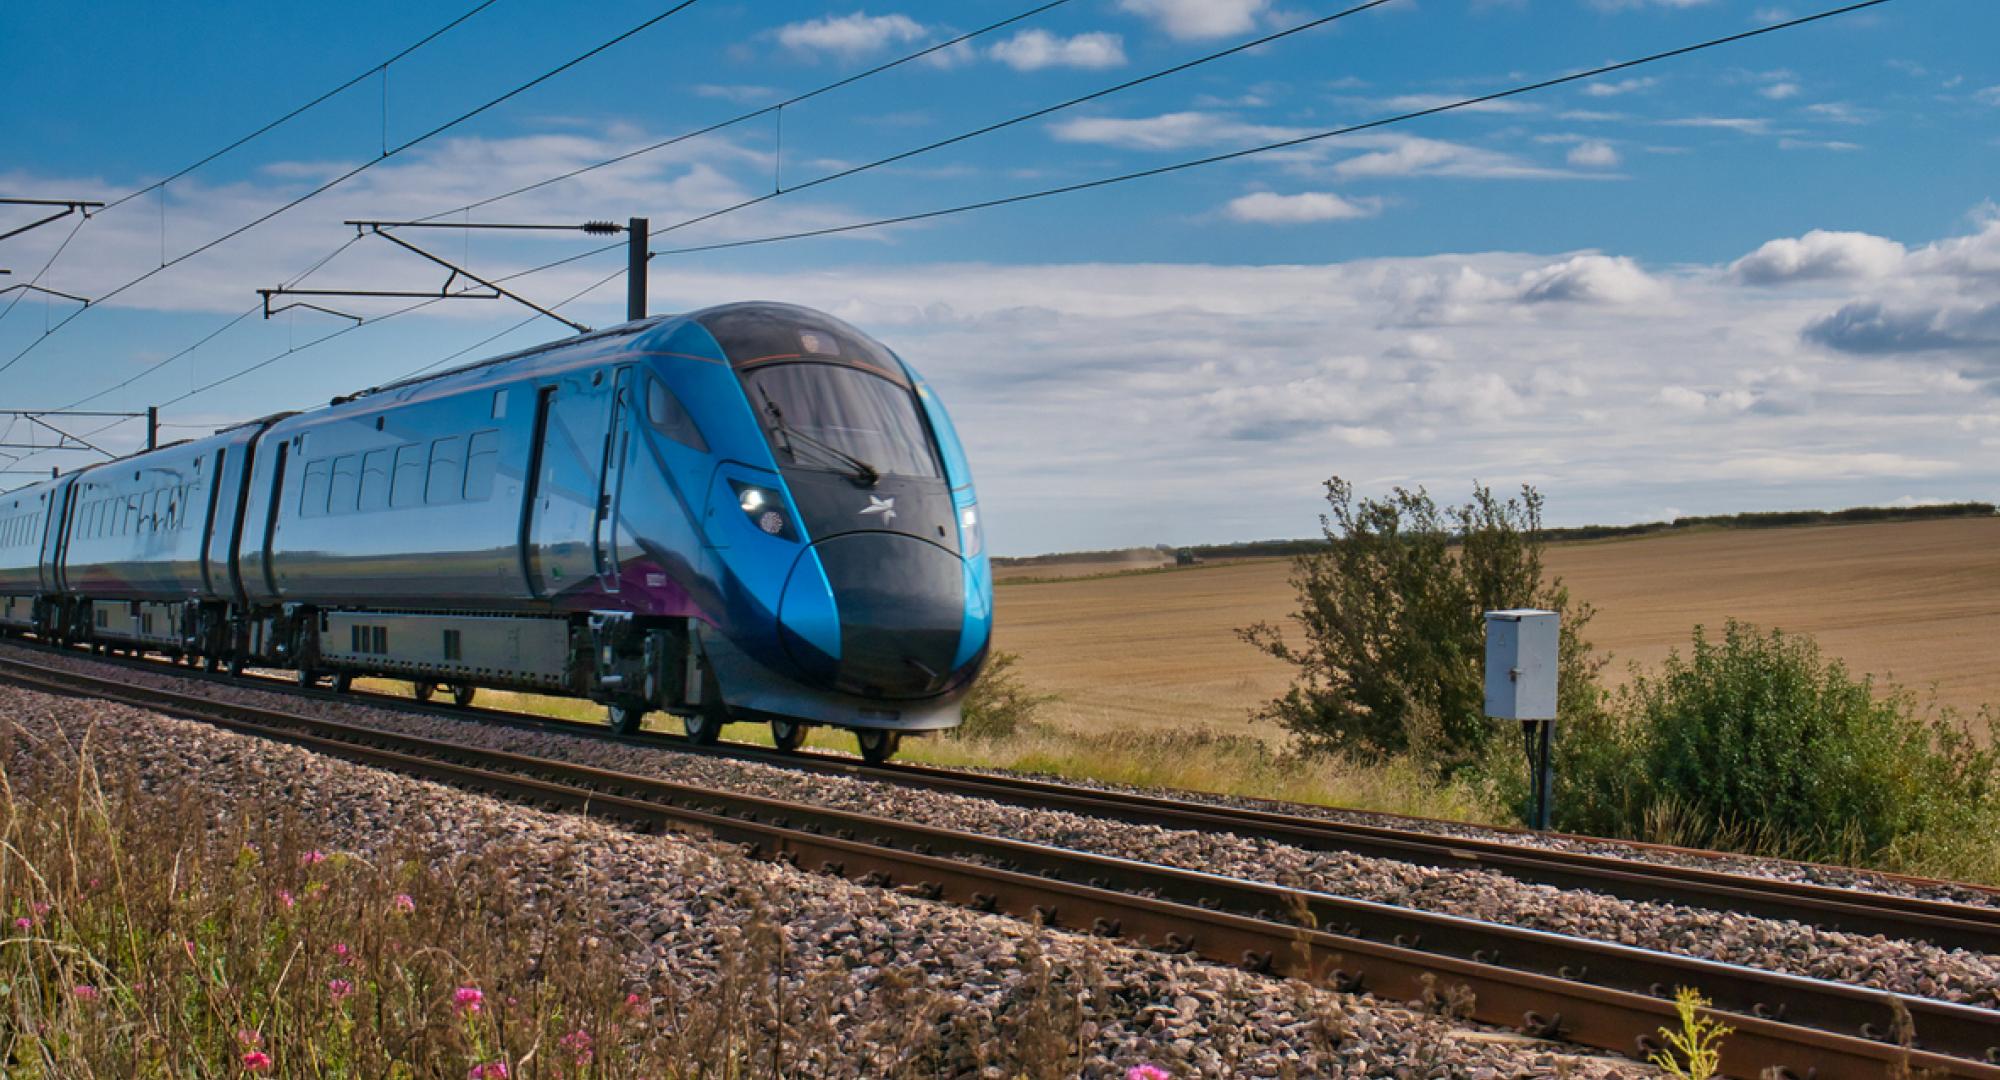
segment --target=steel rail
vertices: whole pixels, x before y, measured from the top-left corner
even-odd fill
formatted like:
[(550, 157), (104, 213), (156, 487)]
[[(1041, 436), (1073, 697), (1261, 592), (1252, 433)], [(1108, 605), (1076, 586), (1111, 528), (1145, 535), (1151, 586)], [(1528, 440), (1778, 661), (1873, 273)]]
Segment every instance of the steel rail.
[[(435, 705), (370, 691), (340, 693), (260, 678), (259, 687), (331, 701), (355, 701), (420, 715), (465, 719), (751, 761), (818, 773), (889, 782), (1040, 809), (1058, 810), (1135, 824), (1207, 832), (1223, 831), (1319, 851), (1336, 851), (1446, 869), (1481, 869), (1556, 888), (1588, 890), (1629, 900), (1673, 904), (1798, 922), (1830, 930), (1929, 942), (1944, 947), (2000, 955), (2000, 908), (1578, 851), (1526, 846), (1512, 842), (1334, 820), (1320, 816), (1215, 804), (1027, 778), (901, 763), (872, 766), (853, 758), (817, 753), (787, 753), (741, 744), (697, 746), (677, 735), (653, 732), (622, 736), (589, 724), (503, 710)], [(1639, 844), (1637, 848), (1693, 857), (1713, 857), (1713, 852)], [(1411, 818), (1412, 823), (1447, 827), (1449, 822)], [(1555, 834), (1579, 842), (1604, 843), (1593, 838)], [(238, 684), (219, 676), (205, 676), (226, 685)], [(195, 677), (191, 670), (174, 669), (178, 676)], [(1954, 884), (1905, 879), (1920, 884)]]
[[(1670, 989), (1694, 985), (1713, 998), (1736, 1032), (1725, 1046), (1725, 1066), (1732, 1075), (1753, 1076), (1778, 1067), (1798, 1076), (1874, 1076), (1899, 1065), (1983, 1080), (2000, 1079), (2000, 1013), (1963, 1006), (1212, 875), (672, 782), (127, 684), (9, 659), (0, 660), (0, 678), (59, 693), (82, 694), (198, 719), (384, 767), (443, 778), (530, 801), (583, 809), (647, 828), (675, 827), (753, 846), (753, 854), (877, 884), (904, 883), (910, 892), (1154, 945), (1282, 975), (1313, 978), (1343, 990), (1433, 1003), (1437, 988), (1461, 981), (1474, 992), (1474, 1018), (1601, 1047), (1628, 1051), (1671, 1015)], [(1905, 1046), (1885, 1044), (1899, 1006), (1914, 1023), (1915, 1039)]]

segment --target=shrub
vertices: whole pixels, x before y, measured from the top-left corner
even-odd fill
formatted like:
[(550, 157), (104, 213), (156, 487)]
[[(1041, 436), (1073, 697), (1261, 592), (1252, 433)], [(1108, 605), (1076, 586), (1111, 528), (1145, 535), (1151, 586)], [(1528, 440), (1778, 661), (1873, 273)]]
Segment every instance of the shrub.
[(1563, 613), (1559, 682), (1563, 716), (1580, 716), (1597, 710), (1597, 662), (1581, 635), (1592, 609), (1571, 599), (1560, 581), (1543, 578), (1542, 497), (1530, 486), (1505, 502), (1478, 484), (1469, 503), (1440, 508), (1426, 491), (1397, 488), (1389, 498), (1356, 500), (1351, 485), (1335, 476), (1325, 484), (1329, 513), (1321, 517), (1325, 543), (1295, 560), (1292, 580), (1301, 606), (1292, 618), (1304, 643), (1289, 643), (1279, 627), (1264, 622), (1239, 630), (1242, 639), (1299, 669), (1293, 687), (1256, 714), (1287, 727), (1307, 747), (1377, 758), (1406, 754), (1447, 776), (1484, 757), (1503, 726), (1483, 716), (1484, 610), (1535, 606)]
[(994, 652), (962, 701), (963, 722), (953, 733), (954, 737), (965, 739), (996, 740), (1011, 738), (1035, 726), (1035, 716), (1042, 707), (1057, 699), (1052, 695), (1039, 695), (1029, 690), (1016, 668), (1020, 656), (1006, 652)]
[(1717, 642), (1697, 627), (1688, 655), (1672, 654), (1656, 674), (1640, 676), (1617, 699), (1618, 719), (1586, 739), (1568, 728), (1557, 802), (1558, 823), (1567, 828), (1712, 846), (1742, 847), (1807, 858), (1881, 862), (1886, 855), (1907, 863), (1947, 838), (1969, 835), (1991, 842), (1994, 814), (2000, 811), (2000, 761), (1949, 714), (1925, 714), (1906, 692), (1877, 698), (1870, 678), (1855, 678), (1806, 636), (1767, 632), (1731, 620)]

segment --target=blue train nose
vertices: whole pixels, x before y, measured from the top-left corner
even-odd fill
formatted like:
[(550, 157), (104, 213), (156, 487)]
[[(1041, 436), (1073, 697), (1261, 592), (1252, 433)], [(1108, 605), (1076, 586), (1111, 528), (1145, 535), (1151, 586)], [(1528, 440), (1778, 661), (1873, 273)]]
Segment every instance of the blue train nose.
[[(966, 612), (963, 561), (942, 547), (904, 534), (857, 531), (816, 543), (795, 568), (781, 601), (780, 624), (787, 651), (812, 682), (844, 692), (879, 697), (925, 697), (948, 688)], [(815, 555), (823, 574), (809, 572)]]

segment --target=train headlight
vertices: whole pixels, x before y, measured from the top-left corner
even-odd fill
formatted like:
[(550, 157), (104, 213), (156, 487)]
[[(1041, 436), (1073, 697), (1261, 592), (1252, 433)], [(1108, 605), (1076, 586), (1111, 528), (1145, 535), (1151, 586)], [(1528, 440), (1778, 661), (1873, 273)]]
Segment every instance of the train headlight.
[(967, 558), (977, 557), (983, 549), (983, 531), (981, 527), (977, 504), (973, 503), (960, 509), (959, 515), (962, 555)]
[(773, 489), (731, 480), (731, 484), (738, 498), (739, 506), (751, 523), (766, 534), (786, 539), (796, 539), (797, 535), (783, 496)]

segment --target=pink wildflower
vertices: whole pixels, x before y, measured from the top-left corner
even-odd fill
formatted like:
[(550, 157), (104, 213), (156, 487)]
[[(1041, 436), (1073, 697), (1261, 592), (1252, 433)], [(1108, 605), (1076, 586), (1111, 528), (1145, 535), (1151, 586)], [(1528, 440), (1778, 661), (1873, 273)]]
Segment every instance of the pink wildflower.
[(260, 1047), (263, 1041), (260, 1033), (254, 1030), (244, 1029), (235, 1033), (238, 1043), (248, 1048)]
[(196, 944), (190, 939), (184, 939), (184, 949), (191, 962), (196, 961)]
[(475, 1013), (480, 1011), (484, 1000), (484, 993), (475, 987), (461, 986), (454, 993), (454, 1004), (462, 1011), (468, 1013)]
[(280, 904), (284, 909), (289, 910), (295, 905), (295, 896), (288, 890), (280, 889), (277, 893), (277, 898)]
[(1126, 1074), (1126, 1080), (1171, 1080), (1171, 1075), (1165, 1070), (1151, 1064), (1142, 1064), (1132, 1067)]
[(32, 913), (35, 917), (39, 918), (47, 915), (51, 909), (51, 905), (44, 902), (37, 902), (30, 905)]
[(350, 957), (350, 948), (344, 943), (337, 943), (332, 946), (332, 951), (336, 958), (345, 963)]
[(415, 910), (415, 901), (409, 894), (399, 893), (393, 899), (393, 908), (400, 914), (412, 914)]
[(333, 979), (328, 982), (328, 990), (331, 997), (334, 1001), (340, 1001), (350, 996), (354, 990), (353, 984), (349, 981), (344, 979)]
[(24, 931), (30, 929), (34, 925), (33, 920), (25, 916), (17, 917), (14, 921), (14, 926), (18, 929)]
[(302, 855), (301, 860), (301, 865), (306, 866), (311, 866), (325, 861), (327, 857), (324, 853), (318, 850), (311, 850)]
[(260, 1073), (269, 1071), (272, 1066), (272, 1060), (269, 1055), (260, 1050), (250, 1050), (243, 1054), (241, 1059), (244, 1070), (253, 1073)]
[(506, 1065), (502, 1060), (475, 1065), (468, 1071), (468, 1080), (505, 1080), (509, 1075)]
[(101, 997), (100, 991), (94, 986), (86, 984), (79, 984), (72, 988), (73, 995), (80, 1000), (87, 1001), (95, 1001)]
[(558, 1039), (558, 1046), (570, 1053), (575, 1063), (580, 1066), (590, 1064), (593, 1059), (593, 1039), (587, 1031), (579, 1029)]

